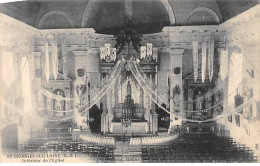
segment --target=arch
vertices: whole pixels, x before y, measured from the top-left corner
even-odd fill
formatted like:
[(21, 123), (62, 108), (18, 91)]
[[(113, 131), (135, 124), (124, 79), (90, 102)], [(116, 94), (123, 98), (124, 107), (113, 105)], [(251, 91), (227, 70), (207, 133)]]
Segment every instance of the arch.
[(166, 9), (169, 16), (171, 26), (172, 25), (174, 25), (176, 21), (175, 19), (175, 15), (171, 6), (168, 0), (160, 0), (163, 4), (165, 8)]
[(186, 24), (188, 20), (194, 13), (201, 12), (206, 12), (212, 15), (217, 23), (219, 24), (220, 23), (220, 19), (216, 12), (213, 10), (209, 8), (203, 7), (200, 7), (193, 9), (191, 13), (187, 15), (188, 16), (184, 19), (183, 24), (184, 25)]
[[(175, 20), (175, 15), (171, 6), (168, 0), (160, 0), (163, 4), (169, 16), (171, 26), (172, 25), (174, 25), (176, 21)], [(82, 19), (81, 26), (82, 28), (86, 26), (87, 21), (86, 20), (89, 12), (91, 12), (91, 10), (96, 0), (90, 0), (87, 4), (84, 10)]]
[(51, 11), (49, 12), (48, 12), (41, 17), (38, 23), (38, 27), (37, 25), (38, 28), (41, 27), (46, 18), (47, 18), (52, 15), (58, 15), (62, 16), (67, 19), (67, 20), (70, 24), (72, 29), (73, 27), (74, 29), (75, 25), (72, 19), (65, 13), (61, 11)]
[(87, 4), (84, 10), (82, 18), (81, 27), (85, 27), (87, 22), (86, 20), (87, 18), (88, 13), (90, 12), (94, 4), (94, 2), (97, 0), (90, 0)]

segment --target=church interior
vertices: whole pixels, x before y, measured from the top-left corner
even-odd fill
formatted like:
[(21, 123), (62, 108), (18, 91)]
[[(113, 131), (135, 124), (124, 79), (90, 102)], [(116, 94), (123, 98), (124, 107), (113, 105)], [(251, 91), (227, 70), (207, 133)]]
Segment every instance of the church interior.
[(0, 4), (0, 125), (0, 161), (5, 161), (8, 153), (28, 154), (37, 153), (75, 153), (83, 156), (75, 162), (148, 162), (170, 163), (183, 162), (195, 163), (208, 162), (235, 163), (239, 162), (254, 163), (259, 162), (260, 148), (260, 12), (259, 0), (74, 0), (27, 0)]

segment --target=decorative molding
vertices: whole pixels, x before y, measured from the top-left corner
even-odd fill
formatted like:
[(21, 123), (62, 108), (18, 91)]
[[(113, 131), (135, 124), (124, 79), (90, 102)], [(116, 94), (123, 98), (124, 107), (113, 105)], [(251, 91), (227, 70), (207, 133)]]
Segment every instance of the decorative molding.
[(193, 9), (191, 13), (187, 15), (183, 22), (183, 25), (185, 25), (190, 17), (195, 13), (200, 12), (206, 12), (212, 15), (217, 23), (220, 23), (220, 19), (217, 13), (213, 10), (209, 8), (203, 7), (198, 7), (194, 9)]
[(70, 24), (72, 29), (73, 27), (74, 29), (75, 25), (72, 19), (65, 13), (61, 11), (50, 11), (48, 12), (41, 17), (37, 25), (38, 29), (39, 28), (41, 27), (43, 23), (46, 19), (47, 18), (52, 15), (58, 15), (62, 16), (67, 19), (67, 20)]

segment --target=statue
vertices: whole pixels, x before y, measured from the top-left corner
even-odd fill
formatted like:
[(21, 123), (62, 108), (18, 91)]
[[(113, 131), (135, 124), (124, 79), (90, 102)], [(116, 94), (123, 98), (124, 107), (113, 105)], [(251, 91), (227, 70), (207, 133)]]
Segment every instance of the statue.
[(199, 91), (197, 96), (196, 97), (196, 111), (201, 111), (202, 109), (202, 104), (203, 100), (201, 92)]
[[(62, 101), (59, 99), (56, 100), (56, 104), (55, 107), (56, 105), (55, 109), (58, 110), (62, 110)], [(57, 90), (57, 95), (60, 96), (62, 96), (62, 94), (58, 91)]]
[(130, 81), (128, 81), (127, 88), (127, 96), (129, 96), (130, 95), (131, 97), (131, 86)]
[(176, 85), (174, 88), (173, 93), (173, 99), (174, 107), (180, 107), (181, 105), (179, 97), (180, 97), (181, 90), (179, 86), (180, 85)]
[(77, 94), (79, 98), (79, 100), (78, 105), (82, 106), (84, 102), (84, 95), (86, 91), (86, 86), (83, 81), (77, 81), (76, 90)]

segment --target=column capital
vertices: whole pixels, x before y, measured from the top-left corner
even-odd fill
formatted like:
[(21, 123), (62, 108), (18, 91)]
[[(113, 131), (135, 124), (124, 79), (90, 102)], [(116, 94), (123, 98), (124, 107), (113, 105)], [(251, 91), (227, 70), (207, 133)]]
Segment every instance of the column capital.
[(85, 56), (86, 55), (86, 51), (72, 51), (72, 52), (75, 57), (81, 56)]
[(179, 49), (169, 48), (169, 51), (170, 55), (174, 55), (172, 56), (179, 55), (183, 55), (184, 51), (186, 50), (184, 49)]
[(163, 53), (169, 53), (171, 55), (182, 55), (184, 53), (185, 49), (181, 48), (177, 48), (167, 47), (162, 47), (164, 48), (160, 48), (160, 52)]
[(88, 48), (88, 53), (93, 53), (94, 54), (99, 53), (99, 48), (90, 48), (92, 47)]

